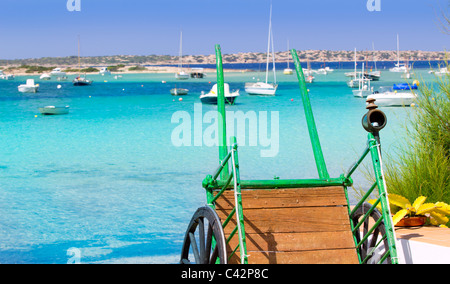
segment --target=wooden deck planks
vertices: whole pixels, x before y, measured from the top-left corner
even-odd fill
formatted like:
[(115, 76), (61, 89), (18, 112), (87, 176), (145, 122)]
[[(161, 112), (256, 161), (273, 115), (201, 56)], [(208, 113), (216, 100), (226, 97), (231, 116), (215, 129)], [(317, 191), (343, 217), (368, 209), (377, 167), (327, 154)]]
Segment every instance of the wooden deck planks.
[[(273, 263), (357, 263), (358, 261), (351, 232), (344, 189), (340, 187), (326, 187), (322, 188), (308, 188), (265, 190), (248, 190), (242, 191), (245, 230), (247, 239), (247, 247), (250, 263), (258, 264)], [(216, 212), (223, 221), (231, 211), (234, 203), (234, 193), (230, 191), (225, 193), (216, 203)], [(236, 220), (234, 216), (225, 230), (227, 237), (236, 225)], [(237, 237), (232, 239), (227, 250), (232, 251), (238, 243)], [(236, 256), (230, 260), (231, 264), (238, 260)]]

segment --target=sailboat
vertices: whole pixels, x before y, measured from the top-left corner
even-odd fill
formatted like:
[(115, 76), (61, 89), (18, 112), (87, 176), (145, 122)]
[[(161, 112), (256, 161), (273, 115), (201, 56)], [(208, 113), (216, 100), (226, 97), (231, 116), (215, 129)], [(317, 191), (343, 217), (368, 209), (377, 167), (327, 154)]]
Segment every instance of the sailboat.
[(347, 82), (348, 87), (353, 88), (358, 88), (360, 84), (360, 80), (361, 80), (364, 78), (360, 76), (359, 72), (357, 72), (357, 52), (355, 47), (354, 54), (354, 72), (349, 72), (344, 74), (348, 77), (352, 77), (354, 78)]
[[(283, 74), (287, 75), (291, 75), (293, 74), (293, 70), (289, 67), (290, 60), (290, 56), (289, 52), (288, 53), (287, 67), (288, 68), (284, 69)], [(287, 44), (288, 48), (288, 51), (289, 51), (289, 39)]]
[(373, 55), (373, 59), (375, 70), (373, 71), (369, 71), (368, 74), (368, 78), (372, 80), (372, 81), (376, 81), (380, 80), (381, 76), (381, 71), (378, 71), (377, 68), (377, 63), (375, 59), (375, 47), (373, 42), (372, 44), (373, 50), (372, 57)]
[(81, 68), (80, 49), (80, 38), (78, 35), (78, 55), (79, 71), (79, 75), (73, 81), (74, 86), (87, 86), (92, 84), (93, 82), (93, 81), (86, 78), (86, 74), (84, 77), (81, 77)]
[(390, 69), (390, 72), (395, 72), (399, 73), (400, 72), (405, 73), (409, 72), (410, 66), (409, 66), (405, 64), (400, 64), (400, 58), (399, 41), (399, 36), (397, 33), (397, 63), (394, 67)]
[(179, 60), (180, 60), (178, 68), (179, 68), (179, 71), (175, 74), (175, 78), (179, 80), (185, 80), (189, 79), (190, 75), (187, 72), (183, 71), (182, 60), (182, 30), (180, 33), (180, 41), (179, 56)]
[(364, 62), (362, 65), (362, 71), (360, 74), (360, 76), (358, 82), (358, 90), (353, 90), (353, 93), (355, 97), (360, 97), (364, 98), (373, 93), (373, 89), (370, 84), (371, 80), (365, 77), (364, 66)]
[[(272, 23), (272, 6), (271, 4), (270, 9), (269, 33), (268, 40), (267, 57), (266, 70), (266, 77), (265, 82), (253, 82), (245, 84), (245, 90), (248, 94), (253, 95), (275, 95), (278, 86), (276, 83), (276, 73), (275, 60), (273, 44)], [(274, 83), (268, 83), (269, 69), (270, 46), (272, 49), (273, 71), (274, 79)]]

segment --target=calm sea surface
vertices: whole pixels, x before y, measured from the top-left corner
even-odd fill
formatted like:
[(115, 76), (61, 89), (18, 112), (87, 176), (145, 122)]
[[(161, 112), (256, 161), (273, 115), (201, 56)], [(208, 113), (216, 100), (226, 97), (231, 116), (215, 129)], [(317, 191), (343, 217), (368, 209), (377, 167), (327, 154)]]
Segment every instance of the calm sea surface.
[[(16, 87), (30, 77), (18, 77), (13, 81), (0, 80), (0, 263), (63, 263), (79, 261), (83, 263), (176, 263), (179, 257), (184, 234), (191, 217), (197, 208), (205, 204), (206, 197), (201, 185), (202, 179), (216, 169), (218, 162), (218, 150), (198, 135), (207, 136), (212, 124), (206, 119), (215, 106), (201, 105), (199, 98), (202, 91), (208, 92), (217, 79), (212, 72), (207, 78), (176, 81), (173, 74), (124, 75), (120, 80), (111, 76), (89, 75), (95, 82), (91, 87), (74, 87), (70, 82), (40, 81), (38, 76), (33, 77), (41, 86), (38, 94), (20, 94)], [(317, 178), (317, 174), (296, 79), (278, 72), (279, 89), (275, 97), (248, 96), (244, 90), (244, 84), (265, 76), (260, 72), (243, 73), (236, 71), (224, 75), (231, 89), (240, 89), (240, 95), (235, 106), (227, 106), (227, 111), (256, 114), (258, 129), (246, 130), (246, 140), (239, 149), (241, 179), (304, 178)], [(345, 172), (359, 156), (366, 145), (367, 134), (361, 126), (361, 119), (366, 111), (364, 99), (355, 98), (346, 84), (345, 70), (341, 69), (327, 75), (317, 75), (315, 83), (308, 85), (317, 127), (329, 173), (334, 178)], [(405, 118), (414, 108), (385, 108), (389, 124), (381, 133), (383, 151), (391, 153), (402, 144)], [(172, 133), (182, 123), (172, 122), (172, 116), (182, 113), (191, 117), (191, 146), (176, 147), (173, 142)], [(70, 114), (58, 116), (41, 116), (37, 108), (45, 105), (70, 105)], [(277, 151), (270, 157), (261, 157), (261, 150), (268, 149), (267, 144), (249, 145), (253, 136), (271, 138), (271, 144)], [(381, 81), (372, 83), (376, 87), (406, 82), (397, 74), (384, 70)], [(189, 94), (180, 101), (168, 93), (175, 85), (190, 89)], [(421, 82), (429, 82), (434, 78), (424, 68), (415, 72)], [(198, 129), (194, 122), (194, 109), (201, 109), (204, 121)], [(355, 185), (364, 189), (368, 184), (361, 172), (355, 175)], [(270, 122), (275, 119), (278, 114), (278, 124), (272, 129)], [(194, 146), (194, 140), (202, 142), (200, 146)], [(279, 137), (270, 137), (277, 132)]]

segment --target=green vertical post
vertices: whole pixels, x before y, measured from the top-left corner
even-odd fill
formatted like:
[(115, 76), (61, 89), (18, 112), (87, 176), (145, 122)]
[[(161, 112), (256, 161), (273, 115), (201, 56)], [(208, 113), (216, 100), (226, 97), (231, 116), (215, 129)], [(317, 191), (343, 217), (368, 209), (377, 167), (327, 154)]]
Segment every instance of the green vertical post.
[(244, 220), (243, 206), (242, 201), (240, 179), (239, 162), (237, 152), (237, 141), (236, 137), (232, 137), (231, 140), (232, 151), (233, 170), (234, 180), (235, 196), (236, 202), (235, 207), (236, 205), (236, 211), (237, 219), (239, 223), (238, 225), (239, 243), (240, 250), (241, 264), (248, 264), (248, 260), (245, 231)]
[(377, 140), (372, 133), (368, 134), (369, 145), (375, 176), (381, 202), (382, 212), (383, 219), (386, 230), (386, 234), (387, 240), (389, 247), (390, 255), (392, 264), (398, 264), (398, 258), (396, 244), (395, 233), (393, 224), (391, 214), (387, 193), (384, 176), (382, 168), (381, 153), (381, 149), (380, 145)]
[(320, 179), (329, 179), (330, 177), (328, 172), (326, 166), (318, 135), (314, 118), (309, 97), (308, 90), (306, 86), (306, 83), (303, 72), (297, 53), (295, 49), (291, 49), (291, 54), (292, 54), (300, 87), (303, 105), (307, 122), (309, 133), (315, 159), (316, 165)]
[[(221, 48), (218, 44), (215, 46), (216, 58), (217, 80), (217, 85), (218, 97), (217, 101), (218, 111), (218, 125), (219, 129), (218, 133), (219, 145), (219, 159), (221, 163), (224, 160), (228, 153), (227, 145), (226, 124), (225, 104), (224, 83), (223, 67), (222, 60)], [(229, 168), (227, 164), (222, 171), (220, 175), (220, 179), (225, 180), (229, 177)]]

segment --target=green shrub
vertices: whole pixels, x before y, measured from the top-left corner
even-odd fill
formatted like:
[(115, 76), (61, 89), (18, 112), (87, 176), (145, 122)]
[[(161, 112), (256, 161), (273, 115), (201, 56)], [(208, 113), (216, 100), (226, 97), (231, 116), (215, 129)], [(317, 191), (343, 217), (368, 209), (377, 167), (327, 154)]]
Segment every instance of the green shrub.
[(413, 108), (413, 113), (407, 126), (407, 135), (397, 158), (386, 164), (386, 181), (389, 193), (399, 194), (411, 200), (415, 200), (419, 196), (426, 196), (431, 203), (441, 201), (450, 204), (450, 75), (445, 75), (437, 78), (435, 84), (421, 84), (417, 101), (417, 107)]

